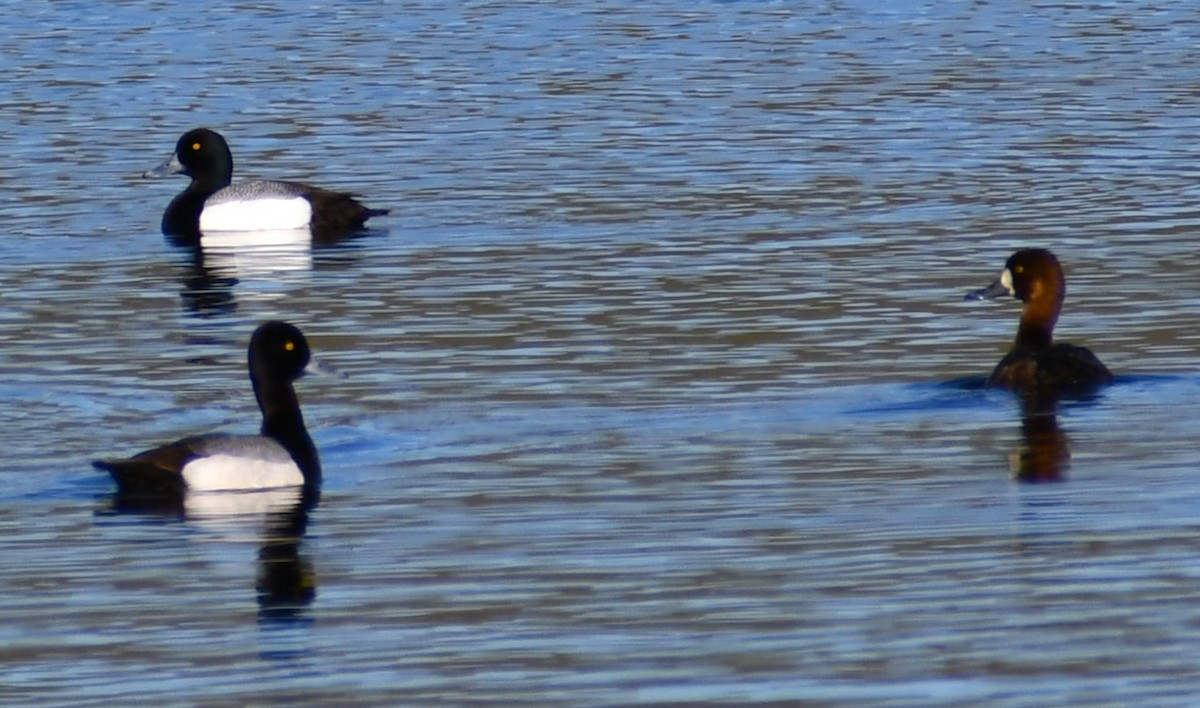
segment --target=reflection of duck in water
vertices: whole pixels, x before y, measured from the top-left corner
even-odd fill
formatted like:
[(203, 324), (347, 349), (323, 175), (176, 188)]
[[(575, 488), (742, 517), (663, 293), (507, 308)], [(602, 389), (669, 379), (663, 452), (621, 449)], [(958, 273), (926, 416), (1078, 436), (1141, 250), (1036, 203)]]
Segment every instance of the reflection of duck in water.
[(185, 266), (188, 270), (184, 277), (181, 297), (186, 309), (199, 315), (229, 314), (237, 309), (239, 302), (271, 301), (286, 297), (291, 288), (309, 285), (314, 263), (313, 250), (307, 230), (296, 230), (289, 232), (253, 232), (204, 234), (201, 243), (184, 245), (190, 262)]
[(1070, 462), (1070, 445), (1068, 435), (1057, 425), (1058, 399), (1052, 396), (1042, 397), (1031, 395), (1021, 395), (1022, 427), (1023, 446), (1013, 453), (1010, 462), (1013, 476), (1021, 482), (1055, 482), (1064, 480), (1069, 470)]
[(317, 576), (311, 559), (301, 552), (309, 516), (319, 503), (319, 489), (289, 488), (249, 491), (193, 492), (183, 497), (143, 497), (118, 491), (111, 501), (111, 507), (100, 513), (133, 514), (182, 521), (240, 543), (251, 524), (258, 528), (258, 545), (255, 588), (260, 620), (285, 623), (303, 619), (305, 610), (317, 597)]
[(236, 435), (210, 434), (194, 436), (120, 460), (95, 461), (95, 466), (111, 473), (123, 497), (180, 498), (190, 491), (258, 490), (276, 488), (300, 487), (309, 495), (320, 486), (321, 469), (317, 451), (305, 427), (293, 383), (308, 370), (311, 354), (306, 338), (295, 326), (281, 322), (267, 322), (257, 328), (251, 339), (248, 356), (251, 382), (263, 417), (260, 435)]
[(1024, 303), (1018, 331), (1012, 348), (996, 367), (987, 382), (988, 386), (1038, 394), (1073, 394), (1086, 393), (1113, 380), (1112, 374), (1091, 351), (1083, 347), (1052, 341), (1052, 335), (1065, 295), (1065, 280), (1059, 261), (1050, 251), (1042, 249), (1022, 249), (1011, 256), (997, 281), (988, 287), (968, 294), (966, 299), (985, 299), (1005, 295), (1013, 295)]
[(201, 316), (227, 315), (235, 311), (242, 302), (271, 301), (287, 297), (293, 288), (311, 285), (310, 273), (321, 271), (338, 271), (354, 267), (361, 259), (360, 241), (357, 234), (326, 242), (313, 242), (307, 230), (276, 231), (208, 233), (203, 235), (200, 241), (177, 243), (181, 259), (181, 299), (185, 310)]
[(317, 501), (315, 497), (283, 510), (268, 515), (262, 530), (258, 559), (256, 593), (259, 606), (259, 616), (261, 620), (284, 621), (297, 619), (305, 608), (315, 599), (317, 592), (316, 574), (311, 561), (299, 553), (306, 530), (309, 513)]
[(371, 217), (387, 214), (388, 210), (367, 208), (347, 193), (331, 191), (299, 183), (278, 181), (251, 181), (232, 184), (233, 160), (228, 145), (221, 135), (209, 129), (199, 128), (187, 132), (178, 140), (174, 154), (166, 163), (144, 174), (148, 176), (183, 174), (193, 179), (188, 187), (173, 199), (162, 218), (163, 234), (195, 240), (204, 232), (295, 230), (310, 230), (313, 240), (334, 238), (361, 230)]

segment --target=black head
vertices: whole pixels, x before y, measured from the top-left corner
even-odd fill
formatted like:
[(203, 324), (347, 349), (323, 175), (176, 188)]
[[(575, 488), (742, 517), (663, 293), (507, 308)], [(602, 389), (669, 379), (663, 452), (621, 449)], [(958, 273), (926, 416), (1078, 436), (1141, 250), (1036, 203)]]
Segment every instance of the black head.
[(251, 338), (248, 355), (250, 368), (256, 378), (277, 383), (290, 383), (303, 375), (311, 357), (311, 351), (304, 335), (296, 326), (280, 321), (268, 321), (258, 327)]
[(176, 171), (201, 181), (214, 180), (223, 186), (229, 184), (232, 178), (233, 162), (230, 150), (224, 138), (216, 132), (205, 128), (198, 128), (186, 132), (177, 142), (174, 159), (178, 163)]

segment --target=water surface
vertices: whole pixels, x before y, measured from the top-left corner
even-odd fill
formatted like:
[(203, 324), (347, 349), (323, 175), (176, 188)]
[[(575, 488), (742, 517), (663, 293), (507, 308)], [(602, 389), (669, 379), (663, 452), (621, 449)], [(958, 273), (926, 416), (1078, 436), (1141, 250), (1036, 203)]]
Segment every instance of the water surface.
[[(165, 3), (121, 2), (83, 12), (71, 4), (0, 4), (7, 26), (0, 249), (0, 531), (0, 698), (16, 703), (106, 704), (114, 700), (403, 704), (489, 699), (528, 704), (796, 701), (865, 704), (1184, 704), (1195, 691), (1200, 504), (1194, 422), (1200, 257), (1195, 251), (1197, 15), (1187, 8), (1150, 3), (926, 4), (883, 10), (870, 3), (491, 3), (449, 8), (436, 4), (239, 4), (198, 13)], [(305, 514), (286, 499), (236, 498), (240, 513), (198, 501), (183, 514), (114, 509), (111, 483), (88, 463), (205, 430), (253, 431), (257, 417), (244, 369), (246, 340), (259, 320), (293, 320), (342, 377), (304, 378), (298, 387), (328, 478), (320, 505)], [(227, 135), (241, 176), (311, 180), (394, 210), (360, 237), (313, 249), (280, 242), (183, 248), (158, 234), (162, 209), (183, 183), (139, 179), (197, 124)], [(1018, 302), (963, 303), (1021, 246), (1051, 247), (1065, 263), (1071, 288), (1058, 334), (1097, 350), (1120, 380), (1098, 398), (1027, 414), (1013, 398), (977, 386), (1014, 334)]]

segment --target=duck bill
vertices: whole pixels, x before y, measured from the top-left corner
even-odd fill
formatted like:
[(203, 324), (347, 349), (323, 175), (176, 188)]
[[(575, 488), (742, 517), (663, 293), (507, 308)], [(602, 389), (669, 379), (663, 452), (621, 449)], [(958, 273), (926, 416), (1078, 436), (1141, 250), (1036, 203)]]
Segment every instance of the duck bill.
[(345, 375), (337, 369), (315, 358), (311, 358), (302, 371), (302, 375), (310, 375), (322, 377), (331, 376), (337, 378), (345, 378)]
[(1015, 292), (1012, 287), (1012, 276), (1006, 268), (997, 280), (987, 287), (967, 293), (964, 298), (967, 300), (984, 300), (1004, 296), (1013, 296)]
[(185, 173), (185, 167), (179, 160), (177, 155), (173, 154), (169, 159), (157, 167), (151, 170), (145, 171), (142, 176), (144, 178), (156, 178), (178, 174)]

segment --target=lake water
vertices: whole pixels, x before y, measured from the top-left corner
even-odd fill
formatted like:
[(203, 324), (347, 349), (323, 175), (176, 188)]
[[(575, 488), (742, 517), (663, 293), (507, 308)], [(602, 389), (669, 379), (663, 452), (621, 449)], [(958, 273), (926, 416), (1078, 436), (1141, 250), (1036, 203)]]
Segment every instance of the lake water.
[[(200, 8), (159, 2), (3, 3), (0, 210), (0, 701), (9, 704), (414, 704), (487, 700), (525, 705), (792, 702), (917, 705), (1188, 705), (1199, 690), (1200, 616), (1200, 252), (1199, 248), (1200, 14), (1184, 3), (829, 3), (736, 2), (244, 3)], [(307, 515), (278, 499), (243, 498), (242, 514), (198, 498), (182, 513), (124, 513), (90, 459), (131, 453), (197, 431), (254, 432), (259, 422), (243, 363), (254, 324), (272, 317), (296, 322), (338, 376), (305, 378), (297, 385), (327, 473), (322, 501)], [(160, 215), (184, 181), (142, 179), (187, 128), (216, 127), (230, 140), (240, 176), (311, 180), (393, 210), (364, 235), (329, 246), (179, 247), (158, 233)], [(1051, 247), (1064, 262), (1071, 286), (1057, 334), (1095, 349), (1120, 379), (1099, 397), (1028, 416), (1011, 396), (978, 388), (1015, 333), (1019, 302), (963, 302), (1023, 246)]]

